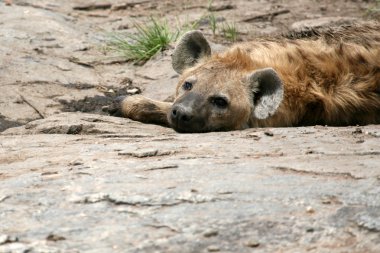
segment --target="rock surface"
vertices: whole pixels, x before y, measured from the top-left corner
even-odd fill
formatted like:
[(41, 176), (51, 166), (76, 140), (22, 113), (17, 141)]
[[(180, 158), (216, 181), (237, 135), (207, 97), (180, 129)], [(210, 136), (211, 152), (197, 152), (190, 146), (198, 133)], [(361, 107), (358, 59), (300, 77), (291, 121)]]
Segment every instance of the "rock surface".
[[(165, 99), (174, 92), (178, 76), (170, 67), (170, 49), (156, 56), (141, 67), (102, 49), (111, 31), (132, 32), (134, 22), (146, 22), (150, 15), (165, 16), (170, 23), (200, 20), (209, 9), (216, 11), (218, 20), (237, 21), (242, 41), (263, 34), (275, 34), (294, 29), (323, 26), (363, 19), (363, 13), (373, 5), (368, 1), (324, 0), (272, 1), (215, 1), (208, 7), (203, 0), (187, 1), (114, 0), (102, 1), (7, 0), (0, 3), (0, 252), (69, 252), (334, 252), (380, 252), (380, 126), (331, 128), (322, 126), (293, 128), (253, 129), (223, 133), (179, 134), (170, 129), (103, 115), (104, 109), (115, 96), (137, 93), (156, 99)], [(206, 21), (200, 28), (221, 49), (220, 37), (213, 37)]]
[(22, 127), (8, 129), (1, 135), (0, 176), (2, 186), (0, 193), (1, 218), (0, 231), (8, 236), (17, 236), (18, 240), (0, 244), (0, 253), (10, 248), (33, 249), (33, 252), (88, 252), (165, 252), (251, 252), (253, 247), (258, 252), (345, 252), (377, 252), (380, 241), (380, 128), (376, 126), (337, 128), (324, 127), (257, 129), (220, 133), (196, 134), (179, 134), (170, 129), (113, 117), (79, 113), (63, 113), (52, 117), (32, 122)]
[(311, 19), (299, 21), (294, 23), (291, 25), (291, 29), (297, 31), (305, 29), (314, 28), (318, 28), (336, 25), (334, 26), (350, 24), (356, 21), (356, 19), (355, 18), (343, 17), (321, 17), (319, 18)]

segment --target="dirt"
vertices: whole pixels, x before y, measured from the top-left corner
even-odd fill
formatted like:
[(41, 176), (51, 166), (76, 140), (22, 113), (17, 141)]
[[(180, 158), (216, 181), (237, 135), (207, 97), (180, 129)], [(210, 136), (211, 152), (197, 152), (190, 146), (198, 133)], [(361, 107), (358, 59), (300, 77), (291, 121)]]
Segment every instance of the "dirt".
[(168, 100), (173, 94), (178, 76), (171, 67), (171, 46), (141, 66), (103, 48), (112, 32), (128, 33), (135, 31), (135, 23), (147, 23), (151, 16), (166, 19), (171, 26), (199, 21), (199, 28), (218, 48), (232, 44), (219, 33), (213, 34), (207, 17), (212, 9), (220, 29), (224, 23), (237, 24), (239, 42), (258, 37), (286, 34), (308, 34), (309, 28), (327, 27), (380, 18), (377, 1), (343, 0), (270, 0), (238, 1), (216, 0), (209, 6), (207, 1), (98, 0), (94, 1), (8, 0), (0, 3), (0, 252), (252, 252), (378, 252), (380, 244), (380, 171), (380, 126), (352, 126), (336, 128), (321, 126), (294, 128), (251, 129), (225, 133), (179, 134), (170, 129), (106, 115), (112, 108), (112, 101), (121, 96), (141, 94), (153, 99)]
[(121, 88), (112, 86), (97, 88), (102, 89), (103, 95), (97, 95), (93, 97), (87, 97), (87, 96), (82, 99), (78, 100), (69, 100), (71, 101), (63, 100), (58, 101), (63, 105), (62, 112), (84, 112), (100, 114), (104, 115), (108, 115), (112, 114), (112, 109), (109, 107), (115, 102), (117, 98), (139, 94), (141, 93), (141, 89), (139, 87), (135, 87), (130, 84), (127, 86)]

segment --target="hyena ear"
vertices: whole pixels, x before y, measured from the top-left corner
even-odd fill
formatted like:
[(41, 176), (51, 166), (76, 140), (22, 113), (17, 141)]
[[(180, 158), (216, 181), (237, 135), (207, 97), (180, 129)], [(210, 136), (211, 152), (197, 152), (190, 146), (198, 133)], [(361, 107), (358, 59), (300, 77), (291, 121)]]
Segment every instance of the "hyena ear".
[(280, 78), (274, 69), (270, 68), (263, 68), (255, 71), (248, 76), (248, 80), (252, 91), (253, 103), (254, 106), (253, 111), (254, 117), (258, 119), (264, 119), (274, 114), (283, 100), (283, 87), (282, 82)]
[(182, 74), (183, 70), (194, 65), (197, 61), (199, 59), (203, 57), (211, 55), (211, 49), (209, 44), (206, 39), (200, 31), (191, 31), (184, 34), (177, 45), (172, 55), (172, 64), (173, 68), (177, 73)]

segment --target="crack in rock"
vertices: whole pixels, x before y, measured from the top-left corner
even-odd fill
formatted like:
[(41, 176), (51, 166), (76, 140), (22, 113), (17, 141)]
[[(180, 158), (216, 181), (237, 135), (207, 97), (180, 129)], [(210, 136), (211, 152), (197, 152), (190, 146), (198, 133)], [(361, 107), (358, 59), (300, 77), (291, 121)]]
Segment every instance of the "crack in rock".
[(102, 3), (95, 3), (85, 4), (77, 5), (73, 7), (73, 10), (88, 11), (97, 10), (102, 9), (102, 10), (106, 9), (110, 9), (112, 6), (112, 4), (110, 3), (104, 3), (100, 2)]
[(18, 242), (19, 239), (17, 237), (8, 235), (6, 234), (0, 234), (0, 245), (1, 245), (9, 243)]
[(117, 154), (119, 155), (123, 155), (130, 156), (138, 158), (142, 158), (159, 156), (163, 156), (170, 155), (176, 153), (173, 151), (161, 151), (157, 149), (139, 149), (141, 150), (131, 151), (121, 151)]
[(151, 223), (147, 224), (143, 224), (146, 226), (151, 227), (158, 229), (160, 229), (164, 228), (168, 229), (173, 232), (177, 233), (181, 233), (180, 232), (179, 230), (168, 225), (162, 224), (156, 224)]
[(162, 165), (164, 166), (160, 166), (149, 168), (143, 170), (145, 171), (150, 171), (159, 170), (174, 169), (180, 167), (177, 165)]
[(338, 172), (322, 172), (310, 171), (288, 167), (280, 166), (271, 166), (276, 170), (278, 170), (287, 173), (294, 173), (304, 175), (310, 175), (328, 177), (334, 177), (348, 179), (359, 180), (364, 178), (362, 177), (357, 177), (347, 172), (342, 173)]
[(196, 204), (209, 202), (213, 202), (217, 200), (222, 200), (222, 199), (207, 195), (195, 194), (191, 192), (187, 192), (183, 193), (171, 193), (158, 196), (153, 199), (148, 197), (139, 195), (129, 196), (125, 196), (118, 194), (97, 193), (85, 196), (75, 196), (70, 199), (71, 202), (85, 204), (90, 204), (105, 201), (117, 205), (146, 206), (144, 207), (159, 206), (172, 206), (177, 205), (183, 203), (192, 203)]
[(358, 152), (348, 153), (330, 152), (316, 151), (310, 150), (305, 154), (314, 154), (330, 156), (365, 156), (380, 155), (380, 151), (370, 151)]
[(149, 204), (150, 198), (142, 196), (135, 195), (130, 197), (124, 196), (115, 195), (103, 193), (96, 193), (98, 194), (94, 194), (83, 197), (76, 198), (72, 199), (73, 202), (78, 203), (90, 204), (99, 202), (103, 201), (107, 201), (114, 204), (119, 205), (119, 204), (132, 205), (142, 205), (151, 206), (151, 204)]

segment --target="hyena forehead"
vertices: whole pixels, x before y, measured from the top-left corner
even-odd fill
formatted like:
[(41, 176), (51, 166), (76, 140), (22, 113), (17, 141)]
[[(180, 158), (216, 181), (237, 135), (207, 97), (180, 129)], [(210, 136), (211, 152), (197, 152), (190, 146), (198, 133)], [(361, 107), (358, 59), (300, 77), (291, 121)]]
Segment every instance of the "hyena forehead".
[(226, 68), (220, 63), (211, 62), (209, 65), (202, 65), (192, 69), (184, 74), (181, 83), (188, 82), (198, 85), (194, 85), (194, 88), (201, 89), (205, 89), (209, 92), (214, 92), (219, 90), (221, 92), (229, 93), (230, 91), (234, 91), (247, 88), (247, 73), (238, 69), (234, 69)]

